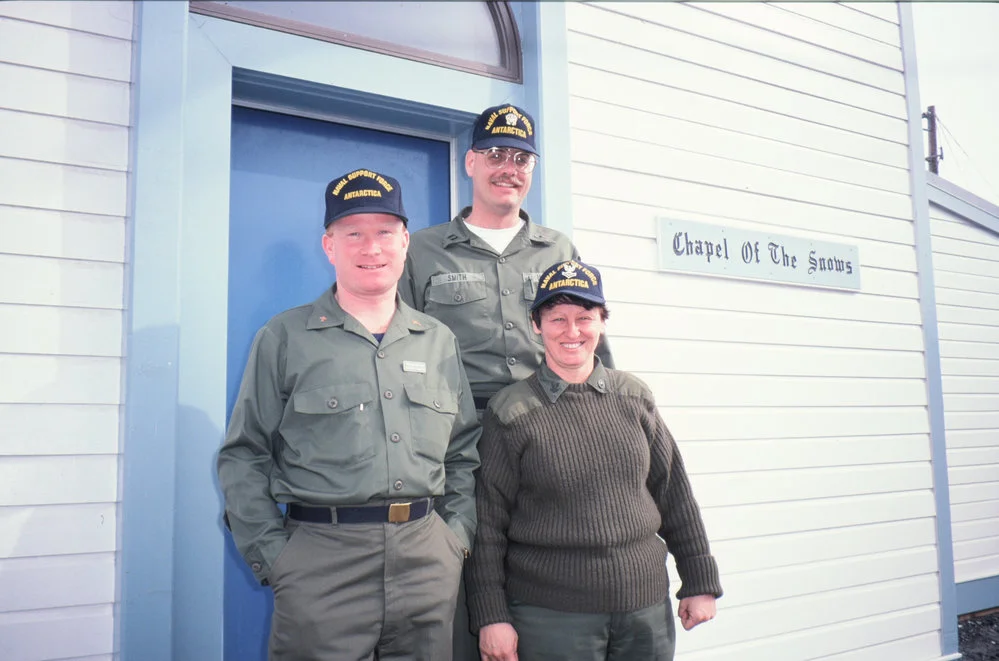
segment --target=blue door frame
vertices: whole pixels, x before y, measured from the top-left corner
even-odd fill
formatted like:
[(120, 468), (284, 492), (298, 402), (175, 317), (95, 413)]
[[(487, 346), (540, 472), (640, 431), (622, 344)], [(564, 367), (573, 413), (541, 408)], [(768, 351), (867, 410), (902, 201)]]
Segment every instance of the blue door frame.
[[(223, 658), (225, 538), (221, 522), (222, 504), (212, 464), (226, 424), (227, 380), (230, 151), (232, 105), (250, 99), (273, 108), (375, 122), (403, 131), (449, 136), (462, 154), (474, 116), (486, 106), (511, 102), (531, 109), (537, 121), (542, 158), (527, 207), (538, 220), (570, 233), (568, 71), (564, 9), (562, 3), (512, 3), (523, 46), (524, 83), (517, 84), (204, 16), (189, 15), (186, 2), (136, 2), (132, 99), (132, 157), (125, 312), (127, 330), (122, 433), (122, 480), (118, 523), (120, 553), (115, 644), (123, 661), (219, 661)], [(468, 190), (463, 171), (450, 172), (459, 203), (468, 201)]]

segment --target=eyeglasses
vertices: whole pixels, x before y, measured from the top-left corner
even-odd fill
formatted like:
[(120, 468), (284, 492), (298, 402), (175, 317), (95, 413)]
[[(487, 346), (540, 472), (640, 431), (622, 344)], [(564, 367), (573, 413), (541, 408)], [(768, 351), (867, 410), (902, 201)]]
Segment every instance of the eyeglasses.
[(507, 163), (512, 160), (515, 168), (520, 172), (525, 173), (529, 173), (533, 171), (537, 163), (538, 157), (534, 154), (522, 151), (516, 151), (494, 147), (486, 150), (472, 150), (476, 153), (484, 155), (486, 164), (489, 169), (498, 169), (506, 166)]

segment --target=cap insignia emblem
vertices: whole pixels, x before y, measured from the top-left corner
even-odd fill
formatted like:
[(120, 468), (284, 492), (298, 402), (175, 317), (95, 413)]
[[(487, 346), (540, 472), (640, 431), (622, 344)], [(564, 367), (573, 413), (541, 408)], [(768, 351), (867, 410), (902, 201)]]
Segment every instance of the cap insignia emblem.
[(513, 113), (508, 113), (505, 117), (506, 123), (510, 126), (515, 126), (517, 122), (517, 115)]
[(571, 263), (567, 263), (563, 268), (561, 273), (564, 278), (568, 279), (575, 278), (577, 272), (575, 266)]

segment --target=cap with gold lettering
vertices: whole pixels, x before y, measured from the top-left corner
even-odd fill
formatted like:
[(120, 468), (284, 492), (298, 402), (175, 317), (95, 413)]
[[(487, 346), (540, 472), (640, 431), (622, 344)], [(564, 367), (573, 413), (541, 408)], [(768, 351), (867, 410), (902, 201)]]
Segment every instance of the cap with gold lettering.
[(533, 117), (523, 109), (507, 104), (486, 109), (478, 117), (474, 125), (471, 146), (472, 150), (482, 150), (494, 147), (509, 147), (536, 154), (535, 139), (536, 126)]
[(325, 201), (326, 209), (324, 227), (328, 227), (332, 222), (345, 216), (366, 213), (384, 213), (394, 215), (400, 218), (404, 224), (409, 224), (403, 205), (400, 184), (395, 178), (366, 169), (358, 169), (334, 179), (326, 186)]
[(575, 260), (569, 260), (555, 264), (542, 273), (539, 279), (537, 292), (531, 310), (535, 310), (552, 298), (562, 294), (602, 305), (606, 304), (602, 289), (602, 277), (596, 268)]

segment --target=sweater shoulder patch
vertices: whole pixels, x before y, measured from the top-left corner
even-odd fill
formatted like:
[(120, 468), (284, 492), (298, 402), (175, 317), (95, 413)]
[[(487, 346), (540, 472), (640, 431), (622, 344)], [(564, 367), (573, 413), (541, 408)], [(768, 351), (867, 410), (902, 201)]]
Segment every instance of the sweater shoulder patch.
[(509, 385), (502, 389), (490, 400), (489, 407), (498, 420), (506, 426), (519, 417), (544, 405), (542, 400), (526, 380)]
[(643, 398), (654, 400), (654, 397), (650, 387), (640, 378), (626, 371), (614, 370), (608, 369), (616, 390), (621, 395)]

